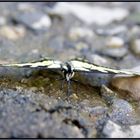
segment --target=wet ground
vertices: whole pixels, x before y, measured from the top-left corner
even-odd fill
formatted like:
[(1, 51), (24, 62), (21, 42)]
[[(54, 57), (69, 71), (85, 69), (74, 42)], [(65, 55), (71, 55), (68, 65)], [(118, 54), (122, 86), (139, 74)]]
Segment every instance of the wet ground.
[[(6, 67), (0, 67), (0, 138), (18, 138), (22, 137), (27, 138), (70, 138), (74, 137), (79, 138), (118, 137), (140, 137), (139, 133), (135, 130), (139, 129), (140, 117), (139, 90), (140, 81), (139, 77), (127, 79), (121, 78), (121, 80), (113, 81), (114, 75), (98, 73), (76, 73), (74, 79), (78, 81), (71, 83), (72, 93), (70, 97), (67, 96), (67, 82), (61, 90), (62, 80), (59, 80), (62, 76), (60, 71), (55, 71), (42, 69), (38, 69)], [(11, 63), (20, 63), (41, 60), (44, 56), (58, 60), (65, 61), (78, 57), (84, 58), (93, 63), (103, 66), (119, 69), (130, 69), (140, 65), (140, 47), (139, 30), (140, 32), (139, 22), (140, 10), (139, 12), (140, 3), (107, 2), (77, 3), (68, 3), (40, 2), (36, 3), (26, 2), (5, 2), (0, 5), (1, 12), (0, 15), (0, 64)], [(86, 14), (79, 14), (81, 9)], [(98, 16), (94, 13), (98, 12)], [(134, 83), (132, 87), (130, 83)]]

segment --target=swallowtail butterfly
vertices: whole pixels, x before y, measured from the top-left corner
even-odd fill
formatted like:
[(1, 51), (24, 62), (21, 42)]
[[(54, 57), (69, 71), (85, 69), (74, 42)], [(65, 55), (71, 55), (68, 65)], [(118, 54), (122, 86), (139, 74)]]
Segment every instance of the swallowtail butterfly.
[(136, 72), (129, 71), (123, 70), (118, 70), (105, 67), (94, 64), (87, 61), (81, 60), (83, 59), (72, 59), (66, 62), (62, 62), (57, 60), (49, 59), (46, 58), (39, 61), (30, 62), (26, 63), (22, 63), (8, 64), (1, 64), (0, 66), (13, 67), (27, 67), (31, 68), (44, 67), (46, 69), (54, 69), (61, 70), (64, 76), (63, 80), (65, 79), (67, 81), (68, 85), (68, 96), (70, 93), (70, 82), (74, 75), (74, 72), (97, 72), (109, 74), (120, 74), (133, 75), (131, 76), (139, 75), (140, 77), (140, 73)]

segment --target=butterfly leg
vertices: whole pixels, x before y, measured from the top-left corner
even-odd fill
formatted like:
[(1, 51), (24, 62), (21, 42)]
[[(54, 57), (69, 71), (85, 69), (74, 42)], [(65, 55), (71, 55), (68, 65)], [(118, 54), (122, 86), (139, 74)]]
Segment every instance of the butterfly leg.
[(65, 78), (62, 78), (64, 79), (60, 79), (62, 80), (60, 89), (62, 90), (64, 86)]
[(71, 86), (70, 88), (71, 84), (71, 81), (69, 81), (71, 80), (67, 81), (67, 96), (70, 96), (71, 94)]

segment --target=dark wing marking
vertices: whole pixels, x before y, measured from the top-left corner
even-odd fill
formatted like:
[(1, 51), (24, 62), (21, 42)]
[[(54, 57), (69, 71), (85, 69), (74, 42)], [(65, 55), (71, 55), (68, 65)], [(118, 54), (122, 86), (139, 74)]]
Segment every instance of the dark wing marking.
[(76, 60), (72, 59), (74, 60), (70, 60), (70, 62), (72, 66), (74, 71), (78, 71), (89, 72), (99, 72), (109, 74), (120, 74), (135, 75), (140, 75), (140, 73), (138, 72), (129, 71), (125, 70), (117, 70), (101, 66), (99, 66), (95, 64), (89, 63), (91, 62), (87, 62), (80, 60)]
[(1, 64), (0, 66), (13, 67), (31, 67), (29, 68), (43, 67), (50, 69), (61, 69), (62, 62), (60, 61), (48, 59), (44, 59), (44, 60), (37, 61), (25, 63), (20, 63), (6, 64)]

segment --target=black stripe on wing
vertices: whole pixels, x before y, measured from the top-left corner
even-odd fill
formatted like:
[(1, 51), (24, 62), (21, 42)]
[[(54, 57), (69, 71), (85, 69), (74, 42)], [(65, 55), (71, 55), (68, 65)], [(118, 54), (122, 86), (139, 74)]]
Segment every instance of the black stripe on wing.
[(129, 71), (125, 70), (118, 70), (105, 67), (90, 63), (90, 62), (79, 60), (74, 59), (70, 60), (70, 62), (75, 72), (77, 71), (86, 72), (99, 72), (109, 74), (120, 74), (135, 75), (140, 75), (140, 73), (136, 72)]
[(61, 69), (61, 66), (62, 62), (60, 61), (49, 59), (43, 59), (41, 60), (32, 62), (24, 63), (20, 63), (6, 64), (1, 64), (0, 66), (11, 67), (25, 67), (23, 68), (27, 67), (25, 68), (29, 67), (31, 68), (44, 67), (50, 69)]

